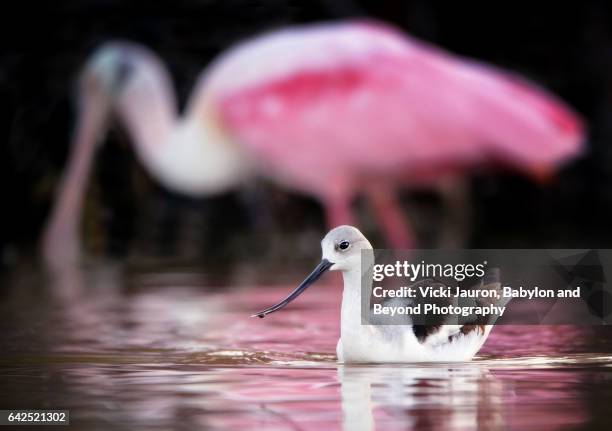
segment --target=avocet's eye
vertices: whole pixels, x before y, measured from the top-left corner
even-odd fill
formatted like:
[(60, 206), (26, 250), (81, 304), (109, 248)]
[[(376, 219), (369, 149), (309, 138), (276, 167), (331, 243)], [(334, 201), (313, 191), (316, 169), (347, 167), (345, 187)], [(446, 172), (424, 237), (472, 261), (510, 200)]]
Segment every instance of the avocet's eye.
[(338, 248), (341, 250), (347, 250), (350, 245), (351, 244), (347, 241), (345, 240), (338, 242)]

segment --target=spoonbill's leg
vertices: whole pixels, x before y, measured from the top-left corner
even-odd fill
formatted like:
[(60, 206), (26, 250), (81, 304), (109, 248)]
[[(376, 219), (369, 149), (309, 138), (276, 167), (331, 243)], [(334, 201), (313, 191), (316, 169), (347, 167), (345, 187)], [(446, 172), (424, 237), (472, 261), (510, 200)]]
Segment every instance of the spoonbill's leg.
[(369, 187), (366, 191), (367, 197), (376, 218), (381, 228), (388, 246), (397, 249), (408, 249), (414, 247), (414, 236), (406, 217), (403, 212), (394, 189), (388, 186), (377, 186), (375, 187)]
[(470, 187), (468, 178), (447, 178), (441, 183), (438, 189), (442, 200), (445, 218), (448, 222), (443, 223), (438, 240), (438, 247), (443, 248), (461, 248), (465, 247), (472, 233), (472, 213)]
[(347, 196), (336, 196), (332, 197), (328, 197), (325, 201), (326, 222), (329, 229), (342, 225), (354, 225), (354, 217), (351, 210), (351, 199)]

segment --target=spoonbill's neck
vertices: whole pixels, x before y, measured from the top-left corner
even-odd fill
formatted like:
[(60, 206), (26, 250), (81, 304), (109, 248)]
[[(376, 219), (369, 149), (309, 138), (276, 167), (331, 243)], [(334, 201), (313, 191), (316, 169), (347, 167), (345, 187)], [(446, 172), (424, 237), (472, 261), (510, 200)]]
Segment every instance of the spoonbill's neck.
[(120, 106), (120, 114), (133, 139), (136, 151), (140, 159), (153, 176), (165, 186), (180, 193), (195, 195), (207, 195), (225, 192), (235, 187), (250, 174), (250, 162), (238, 145), (235, 144), (223, 130), (212, 109), (189, 112), (187, 116), (179, 117), (175, 109), (169, 104), (151, 97), (145, 100), (135, 99)]
[(155, 85), (156, 80), (151, 84), (150, 79), (141, 79), (134, 82), (121, 96), (116, 105), (120, 119), (128, 130), (134, 143), (137, 152), (141, 157), (159, 147), (167, 138), (178, 119), (178, 112), (177, 105), (171, 90), (168, 85)]

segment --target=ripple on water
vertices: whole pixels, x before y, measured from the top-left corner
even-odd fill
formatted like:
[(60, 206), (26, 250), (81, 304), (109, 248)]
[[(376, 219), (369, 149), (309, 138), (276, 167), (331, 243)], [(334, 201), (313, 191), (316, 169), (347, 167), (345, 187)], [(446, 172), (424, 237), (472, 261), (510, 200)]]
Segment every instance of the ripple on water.
[(92, 429), (167, 429), (179, 424), (186, 428), (239, 429), (366, 429), (374, 427), (392, 430), (414, 427), (469, 429), (558, 429), (584, 427), (611, 429), (608, 409), (612, 402), (612, 347), (609, 329), (584, 327), (497, 327), (477, 359), (469, 363), (433, 364), (337, 365), (334, 351), (338, 336), (339, 286), (333, 283), (309, 290), (292, 309), (276, 319), (252, 319), (247, 316), (282, 297), (293, 286), (260, 286), (210, 290), (195, 272), (187, 275), (135, 276), (126, 282), (116, 275), (90, 275), (86, 284), (77, 283), (63, 290), (41, 290), (40, 283), (29, 287), (16, 282), (17, 290), (0, 305), (0, 323), (3, 327), (0, 396), (4, 408), (46, 407), (70, 408), (75, 424)]

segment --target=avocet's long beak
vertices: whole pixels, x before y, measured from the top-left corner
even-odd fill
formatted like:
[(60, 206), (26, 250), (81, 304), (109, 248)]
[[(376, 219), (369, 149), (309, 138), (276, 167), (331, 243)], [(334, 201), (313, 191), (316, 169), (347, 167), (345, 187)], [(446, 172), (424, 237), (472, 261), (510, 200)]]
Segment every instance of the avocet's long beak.
[(296, 298), (311, 285), (319, 279), (319, 278), (334, 264), (326, 259), (322, 259), (322, 260), (307, 278), (292, 292), (284, 299), (280, 302), (257, 313), (251, 316), (252, 317), (256, 316), (262, 318), (269, 314), (281, 309), (291, 302)]

